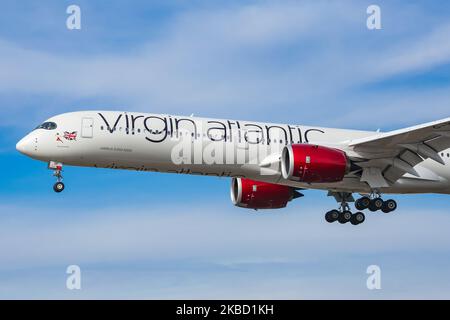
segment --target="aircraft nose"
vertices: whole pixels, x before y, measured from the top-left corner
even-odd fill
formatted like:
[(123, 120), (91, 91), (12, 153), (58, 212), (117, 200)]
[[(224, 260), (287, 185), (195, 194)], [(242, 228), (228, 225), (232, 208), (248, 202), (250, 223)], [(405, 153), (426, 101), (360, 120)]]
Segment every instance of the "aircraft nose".
[(25, 155), (30, 155), (33, 149), (33, 147), (32, 140), (30, 136), (26, 136), (20, 140), (16, 145), (16, 149), (21, 153)]

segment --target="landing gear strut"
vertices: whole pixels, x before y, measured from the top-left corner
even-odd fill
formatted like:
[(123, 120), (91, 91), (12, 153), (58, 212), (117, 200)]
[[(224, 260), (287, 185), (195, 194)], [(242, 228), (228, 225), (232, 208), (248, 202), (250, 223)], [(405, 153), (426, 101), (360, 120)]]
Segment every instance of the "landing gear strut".
[(59, 193), (63, 191), (65, 187), (64, 183), (61, 181), (63, 180), (62, 173), (62, 165), (61, 163), (57, 163), (50, 161), (48, 167), (54, 171), (53, 176), (55, 176), (57, 181), (53, 186), (53, 190), (57, 193)]
[[(334, 210), (327, 212), (325, 216), (325, 220), (330, 223), (337, 221), (341, 224), (345, 224), (349, 222), (353, 225), (357, 225), (363, 223), (365, 220), (365, 216), (363, 213), (359, 212), (352, 214), (349, 206), (347, 200), (352, 196), (347, 194), (343, 194), (338, 196), (338, 198), (335, 194), (336, 199), (340, 198), (341, 205), (339, 210)], [(353, 201), (353, 199), (349, 201)]]

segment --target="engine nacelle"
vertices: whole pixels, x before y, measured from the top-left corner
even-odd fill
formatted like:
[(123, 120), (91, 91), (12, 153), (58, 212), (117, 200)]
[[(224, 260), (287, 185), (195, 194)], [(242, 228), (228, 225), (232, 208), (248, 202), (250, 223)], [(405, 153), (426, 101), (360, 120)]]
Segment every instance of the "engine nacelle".
[(296, 144), (284, 147), (281, 158), (281, 166), (283, 178), (285, 179), (308, 183), (330, 183), (342, 181), (345, 175), (349, 172), (351, 164), (344, 152), (340, 150), (317, 145), (305, 144)]
[(234, 205), (245, 208), (254, 209), (274, 209), (286, 207), (287, 203), (293, 199), (302, 196), (302, 195), (293, 188), (288, 186), (266, 183), (243, 178), (233, 178), (231, 185), (231, 198)]

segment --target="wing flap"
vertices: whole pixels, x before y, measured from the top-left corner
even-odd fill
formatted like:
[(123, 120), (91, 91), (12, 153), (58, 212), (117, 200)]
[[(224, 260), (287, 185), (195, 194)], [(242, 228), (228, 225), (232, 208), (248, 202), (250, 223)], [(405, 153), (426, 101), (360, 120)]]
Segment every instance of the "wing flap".
[[(440, 153), (445, 150), (450, 148), (450, 118), (445, 119), (385, 133), (379, 133), (365, 138), (353, 140), (349, 142), (349, 147), (360, 156), (364, 160), (356, 164), (364, 168), (363, 173), (365, 177), (360, 180), (365, 181), (369, 183), (368, 174), (374, 168), (378, 169), (382, 172), (382, 176), (390, 183), (394, 183), (406, 174), (411, 177), (422, 178), (422, 174), (416, 170), (416, 166), (425, 160), (429, 158), (439, 163), (444, 164), (443, 160)], [(430, 174), (426, 174), (425, 179), (435, 179), (435, 177), (430, 178)], [(373, 177), (371, 181), (375, 181)], [(379, 180), (377, 183), (381, 184)]]

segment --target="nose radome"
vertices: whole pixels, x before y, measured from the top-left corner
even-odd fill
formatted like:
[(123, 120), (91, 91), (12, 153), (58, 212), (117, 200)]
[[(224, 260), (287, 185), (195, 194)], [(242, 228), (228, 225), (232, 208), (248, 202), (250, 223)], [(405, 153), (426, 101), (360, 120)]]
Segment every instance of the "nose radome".
[(30, 155), (32, 150), (32, 142), (30, 137), (28, 136), (27, 136), (23, 138), (16, 144), (16, 149), (21, 153), (26, 155)]

